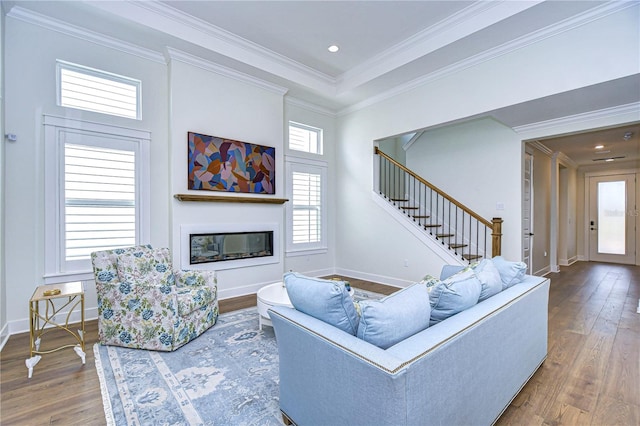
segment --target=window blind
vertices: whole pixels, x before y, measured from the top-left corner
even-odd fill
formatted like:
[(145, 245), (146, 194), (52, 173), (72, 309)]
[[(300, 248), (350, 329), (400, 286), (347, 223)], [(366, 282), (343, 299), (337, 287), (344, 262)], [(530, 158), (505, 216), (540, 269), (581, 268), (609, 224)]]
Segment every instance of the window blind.
[(292, 228), (293, 244), (320, 242), (322, 226), (321, 219), (321, 174), (299, 172), (292, 172), (292, 184), (293, 190), (292, 199), (293, 209)]
[(63, 106), (135, 119), (139, 119), (140, 81), (70, 64), (58, 62), (59, 74), (59, 104)]
[(93, 251), (133, 245), (136, 241), (136, 207), (135, 152), (74, 144), (65, 144), (64, 188), (65, 198), (65, 260), (70, 261), (84, 259), (88, 259)]
[(322, 154), (322, 131), (323, 130), (300, 124), (291, 122), (289, 124), (289, 149), (296, 150), (314, 154)]

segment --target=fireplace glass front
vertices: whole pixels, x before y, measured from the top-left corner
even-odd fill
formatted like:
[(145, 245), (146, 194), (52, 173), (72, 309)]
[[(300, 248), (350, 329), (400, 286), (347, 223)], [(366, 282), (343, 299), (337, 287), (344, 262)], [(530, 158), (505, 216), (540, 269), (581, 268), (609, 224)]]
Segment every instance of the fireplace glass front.
[(211, 233), (205, 234), (190, 234), (190, 264), (197, 264), (262, 257), (273, 256), (273, 231), (259, 231), (254, 232)]

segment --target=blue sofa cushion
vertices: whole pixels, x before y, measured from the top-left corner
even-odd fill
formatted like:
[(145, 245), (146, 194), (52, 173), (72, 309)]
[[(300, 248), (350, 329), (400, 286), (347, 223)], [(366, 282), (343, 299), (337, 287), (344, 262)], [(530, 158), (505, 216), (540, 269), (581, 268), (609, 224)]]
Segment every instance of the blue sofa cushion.
[(362, 339), (383, 349), (388, 348), (410, 336), (427, 328), (430, 322), (430, 305), (428, 292), (425, 286), (420, 283), (416, 283), (380, 300), (367, 300), (359, 303), (361, 315), (357, 333), (357, 337)]
[(283, 280), (290, 300), (295, 309), (334, 326), (352, 335), (356, 334), (358, 327), (359, 319), (353, 301), (345, 287), (344, 282), (339, 281), (308, 277), (294, 272), (289, 272), (284, 274)]
[(465, 266), (455, 265), (444, 265), (441, 271), (440, 278), (440, 280), (443, 280), (465, 269)]
[(495, 256), (492, 260), (500, 274), (503, 285), (503, 290), (508, 288), (522, 281), (526, 273), (527, 265), (522, 262), (507, 261), (501, 256)]
[(479, 299), (479, 302), (485, 300), (494, 295), (502, 291), (503, 287), (502, 279), (498, 270), (491, 259), (484, 259), (472, 268), (481, 285), (481, 291)]
[(429, 292), (430, 305), (431, 305), (430, 325), (433, 325), (449, 317), (465, 310), (477, 304), (482, 289), (482, 285), (476, 276), (473, 270), (465, 268), (464, 270), (446, 279), (441, 281), (436, 278), (428, 276), (421, 282), (426, 285)]

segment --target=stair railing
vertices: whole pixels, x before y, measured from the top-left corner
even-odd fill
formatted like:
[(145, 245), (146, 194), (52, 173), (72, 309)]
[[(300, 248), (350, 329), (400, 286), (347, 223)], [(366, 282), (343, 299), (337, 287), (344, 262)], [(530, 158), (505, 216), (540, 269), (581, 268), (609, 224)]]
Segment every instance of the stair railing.
[(379, 194), (395, 205), (422, 228), (468, 262), (484, 257), (491, 253), (491, 257), (501, 255), (502, 218), (493, 218), (490, 222), (449, 195), (375, 147), (375, 153), (378, 157), (376, 185)]

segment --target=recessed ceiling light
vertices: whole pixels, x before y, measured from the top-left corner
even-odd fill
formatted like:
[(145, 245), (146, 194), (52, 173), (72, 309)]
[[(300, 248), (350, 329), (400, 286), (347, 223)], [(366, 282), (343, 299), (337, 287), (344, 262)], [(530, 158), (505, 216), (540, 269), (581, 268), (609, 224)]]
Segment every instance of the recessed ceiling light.
[(603, 145), (599, 144), (601, 145), (597, 145), (593, 148), (598, 149), (603, 149), (604, 147), (604, 145)]
[(614, 161), (614, 158), (608, 158), (604, 161), (606, 162), (610, 162)]
[(332, 45), (328, 47), (328, 51), (332, 53), (335, 53), (339, 51), (339, 46), (335, 45)]

